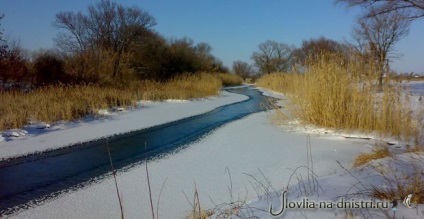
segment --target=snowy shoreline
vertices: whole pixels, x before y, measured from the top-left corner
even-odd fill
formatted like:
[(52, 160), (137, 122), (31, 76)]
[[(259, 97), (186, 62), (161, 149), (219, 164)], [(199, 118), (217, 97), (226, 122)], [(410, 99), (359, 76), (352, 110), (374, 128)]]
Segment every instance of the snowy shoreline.
[(138, 108), (110, 113), (104, 109), (102, 117), (94, 118), (88, 118), (81, 121), (76, 121), (59, 123), (45, 129), (39, 129), (32, 126), (28, 126), (23, 130), (10, 130), (0, 133), (4, 136), (12, 133), (15, 137), (0, 137), (0, 160), (4, 160), (36, 153), (59, 149), (83, 142), (91, 141), (115, 135), (151, 127), (193, 116), (205, 113), (221, 106), (246, 100), (248, 96), (232, 93), (222, 90), (218, 96), (209, 97), (196, 100), (181, 101), (171, 100), (159, 102), (141, 101)]
[[(313, 129), (309, 132), (295, 124), (291, 127), (271, 124), (270, 118), (274, 115), (272, 110), (253, 114), (225, 125), (199, 141), (174, 154), (148, 163), (154, 205), (159, 204), (159, 218), (185, 218), (192, 208), (189, 200), (193, 199), (194, 188), (198, 191), (202, 209), (215, 208), (219, 205), (236, 201), (246, 202), (245, 208), (232, 212), (262, 218), (273, 218), (268, 211), (270, 205), (281, 206), (279, 192), (285, 189), (290, 182), (289, 199), (295, 201), (307, 196), (310, 201), (323, 201), (336, 202), (350, 191), (360, 181), (364, 186), (384, 188), (390, 186), (384, 177), (400, 177), (404, 173), (413, 173), (410, 162), (414, 162), (418, 159), (424, 159), (424, 153), (413, 155), (398, 151), (392, 156), (370, 162), (390, 175), (383, 176), (367, 165), (357, 168), (351, 168), (353, 159), (360, 153), (371, 151), (375, 144), (374, 139), (345, 138), (342, 134)], [(7, 217), (14, 218), (94, 218), (120, 218), (119, 204), (116, 196), (113, 177), (109, 176), (95, 183), (74, 191), (68, 191), (54, 198), (38, 204), (28, 209), (23, 209)], [(143, 163), (118, 173), (117, 181), (123, 200), (125, 218), (147, 218), (151, 216), (146, 173)], [(302, 183), (289, 181), (294, 169), (306, 165), (308, 161), (308, 138), (311, 143), (310, 152), (313, 162), (313, 169), (317, 182), (322, 189), (319, 194), (304, 195), (295, 188), (301, 188)], [(287, 210), (280, 218), (345, 218), (347, 211), (335, 208), (322, 210)], [(408, 209), (399, 202), (397, 217), (414, 218), (424, 218), (424, 205), (419, 205), (412, 209)], [(366, 209), (362, 212), (354, 211), (354, 216), (362, 217), (364, 212), (374, 218), (393, 214), (390, 208), (373, 210)], [(355, 196), (355, 200), (370, 200), (369, 196), (365, 194)], [(271, 91), (264, 91), (264, 95), (282, 96)], [(179, 110), (184, 110), (188, 103), (184, 103)]]
[[(201, 205), (206, 209), (213, 208), (216, 204), (227, 202), (231, 199), (228, 188), (231, 184), (234, 199), (242, 199), (251, 200), (257, 197), (255, 190), (249, 183), (252, 179), (249, 175), (262, 180), (262, 172), (274, 187), (281, 190), (281, 185), (285, 185), (291, 172), (290, 168), (304, 165), (306, 153), (306, 135), (299, 133), (293, 133), (269, 123), (268, 119), (272, 112), (263, 112), (250, 115), (242, 119), (232, 122), (217, 130), (200, 141), (190, 145), (185, 149), (165, 158), (148, 162), (153, 197), (156, 204), (163, 183), (165, 183), (160, 199), (159, 218), (184, 218), (187, 214), (191, 207), (185, 196), (192, 200), (194, 187), (198, 189)], [(44, 218), (48, 216), (54, 218), (83, 218), (90, 214), (95, 218), (119, 218), (119, 206), (114, 189), (113, 178), (109, 177), (97, 183), (83, 188), (79, 190), (63, 194), (38, 206), (16, 213), (11, 217), (22, 218)], [(150, 217), (147, 181), (144, 165), (140, 164), (126, 171), (119, 172), (117, 178), (118, 184), (123, 197), (124, 213), (126, 218)], [(358, 141), (347, 141), (329, 136), (327, 137), (311, 137), (314, 156), (318, 156), (315, 162), (317, 174), (329, 175), (338, 169), (333, 160), (340, 160), (345, 165), (350, 165), (352, 157), (357, 153), (370, 150), (367, 146), (357, 145)], [(231, 173), (232, 183), (228, 180)]]

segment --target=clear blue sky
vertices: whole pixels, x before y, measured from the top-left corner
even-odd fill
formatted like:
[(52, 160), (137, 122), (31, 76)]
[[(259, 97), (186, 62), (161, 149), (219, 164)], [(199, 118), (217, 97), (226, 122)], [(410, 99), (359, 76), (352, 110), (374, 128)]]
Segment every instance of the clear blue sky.
[[(257, 45), (269, 39), (293, 45), (299, 46), (304, 39), (317, 38), (321, 36), (339, 41), (350, 40), (350, 36), (355, 17), (359, 15), (359, 9), (348, 9), (339, 5), (334, 5), (333, 0), (122, 0), (116, 1), (127, 6), (137, 6), (147, 11), (156, 18), (158, 24), (153, 28), (166, 37), (182, 37), (186, 36), (197, 42), (208, 42), (213, 48), (213, 54), (222, 60), (229, 68), (235, 60), (251, 62), (250, 55), (256, 50)], [(98, 2), (91, 0), (75, 0), (71, 1), (55, 0), (2, 0), (0, 10), (6, 16), (2, 22), (2, 27), (10, 39), (19, 41), (21, 46), (27, 49), (33, 50), (53, 48), (54, 44), (53, 39), (58, 31), (53, 25), (55, 14), (62, 11), (85, 11), (88, 5)], [(396, 45), (397, 51), (403, 55), (391, 65), (395, 70), (403, 72), (424, 72), (424, 19), (414, 21), (409, 35)]]

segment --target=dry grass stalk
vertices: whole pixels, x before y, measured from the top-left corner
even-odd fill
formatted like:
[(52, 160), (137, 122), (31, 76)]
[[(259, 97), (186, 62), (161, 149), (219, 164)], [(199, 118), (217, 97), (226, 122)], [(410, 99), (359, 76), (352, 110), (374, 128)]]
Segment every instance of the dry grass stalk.
[(116, 191), (119, 203), (120, 211), (121, 215), (121, 219), (124, 219), (124, 214), (122, 200), (121, 198), (119, 189), (117, 181), (116, 172), (116, 171), (113, 165), (112, 159), (108, 142), (108, 139), (106, 139), (106, 145), (108, 153), (109, 160), (111, 167), (113, 177)]
[(192, 210), (188, 216), (187, 215), (186, 219), (206, 219), (212, 215), (214, 213), (211, 211), (209, 211), (202, 209), (200, 202), (199, 195), (197, 188), (198, 187), (195, 187), (193, 200), (192, 204), (190, 201), (190, 203), (192, 206)]

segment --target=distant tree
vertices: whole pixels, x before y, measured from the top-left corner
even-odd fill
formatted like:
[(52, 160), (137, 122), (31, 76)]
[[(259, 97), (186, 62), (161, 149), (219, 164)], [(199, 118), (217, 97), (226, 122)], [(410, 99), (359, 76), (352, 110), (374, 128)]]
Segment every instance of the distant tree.
[[(374, 17), (379, 15), (384, 14), (390, 13), (394, 11), (402, 11), (406, 10), (410, 13), (403, 15), (403, 18), (412, 19), (424, 18), (424, 0), (336, 0), (337, 3), (343, 3), (350, 7), (359, 6), (367, 9), (367, 14), (366, 12), (365, 17)], [(373, 11), (368, 9), (373, 8)]]
[(230, 71), (228, 67), (224, 65), (222, 61), (219, 59), (215, 57), (214, 56), (214, 61), (212, 65), (212, 71), (210, 72), (219, 73), (230, 73)]
[(394, 45), (409, 33), (410, 20), (404, 19), (405, 15), (402, 11), (391, 11), (393, 12), (381, 14), (377, 16), (366, 18), (358, 18), (356, 27), (354, 28), (353, 35), (362, 51), (366, 51), (376, 64), (376, 67), (378, 72), (378, 81), (381, 87), (383, 80), (384, 74), (389, 71), (388, 64), (389, 59), (393, 58)]
[(8, 48), (0, 60), (0, 81), (14, 85), (19, 85), (19, 83), (31, 80), (29, 73), (28, 65), (28, 61), (24, 58), (22, 50), (17, 46), (13, 46), (12, 48)]
[(232, 67), (232, 71), (237, 75), (238, 75), (244, 79), (248, 78), (252, 75), (253, 71), (252, 66), (246, 62), (240, 61), (234, 61)]
[(270, 40), (265, 42), (258, 45), (259, 51), (252, 53), (251, 59), (254, 61), (255, 65), (259, 70), (262, 73), (283, 72), (288, 70), (291, 64), (291, 54), (294, 48), (286, 44), (280, 43)]
[(47, 51), (35, 58), (34, 63), (34, 68), (36, 76), (36, 81), (38, 85), (56, 84), (61, 83), (68, 83), (68, 78), (64, 70), (64, 62), (58, 55), (51, 52)]
[(108, 53), (113, 53), (113, 68), (112, 73), (113, 77), (119, 76), (121, 72), (121, 67), (126, 64), (123, 63), (127, 53), (135, 43), (141, 39), (146, 31), (156, 24), (155, 19), (146, 12), (137, 7), (125, 7), (115, 2), (108, 0), (101, 0), (103, 1), (88, 7), (88, 14), (68, 12), (61, 12), (56, 15), (56, 26), (65, 31), (60, 33), (56, 39), (57, 44), (59, 48), (68, 53), (83, 53), (89, 50), (103, 50)]
[(146, 33), (143, 41), (135, 44), (132, 53), (131, 66), (134, 70), (137, 76), (141, 79), (159, 79), (165, 77), (168, 73), (166, 67), (167, 59), (169, 51), (166, 39), (165, 39), (157, 33), (152, 31)]
[(179, 74), (188, 72), (192, 73), (201, 72), (228, 72), (228, 69), (223, 66), (222, 62), (211, 54), (212, 48), (209, 44), (205, 43), (194, 44), (193, 40), (185, 37), (180, 39), (173, 39), (169, 40), (168, 44), (169, 48), (169, 59), (167, 65), (168, 70), (175, 74)]
[[(0, 83), (8, 83), (12, 85), (17, 85), (21, 82), (30, 80), (28, 65), (28, 61), (24, 58), (22, 50), (17, 44), (15, 46), (12, 42), (10, 47), (7, 42), (3, 38), (3, 31), (0, 27)], [(0, 15), (0, 22), (4, 17), (4, 15)]]
[(194, 50), (199, 59), (199, 68), (203, 71), (210, 72), (214, 71), (213, 66), (214, 66), (215, 58), (211, 53), (212, 49), (212, 47), (207, 43), (201, 42), (203, 43), (198, 43), (198, 44), (194, 46)]
[(292, 54), (294, 60), (299, 64), (303, 64), (308, 58), (312, 58), (323, 54), (324, 53), (331, 53), (342, 54), (346, 53), (347, 49), (347, 45), (345, 45), (336, 41), (322, 37), (321, 37), (317, 39), (303, 40), (302, 45), (300, 48), (294, 50)]
[[(169, 74), (180, 74), (188, 72), (192, 73), (196, 72), (199, 68), (200, 64), (197, 59), (196, 51), (194, 49), (194, 44), (193, 40), (185, 37), (180, 39), (172, 39), (168, 42), (169, 46), (168, 61), (166, 64)], [(165, 78), (170, 78), (169, 76)]]
[(211, 54), (212, 48), (208, 43), (201, 43), (195, 44), (194, 41), (188, 38), (173, 39), (167, 40), (155, 32), (150, 32), (145, 36), (143, 41), (135, 45), (131, 61), (132, 65), (136, 73), (140, 78), (144, 79), (167, 80), (177, 75), (185, 73), (208, 72), (228, 72), (223, 63)]
[[(1, 22), (0, 25), (0, 60), (4, 58), (7, 52), (8, 48), (8, 47), (5, 40), (3, 38), (3, 30), (1, 28)], [(4, 17), (4, 15), (0, 15), (0, 22)]]

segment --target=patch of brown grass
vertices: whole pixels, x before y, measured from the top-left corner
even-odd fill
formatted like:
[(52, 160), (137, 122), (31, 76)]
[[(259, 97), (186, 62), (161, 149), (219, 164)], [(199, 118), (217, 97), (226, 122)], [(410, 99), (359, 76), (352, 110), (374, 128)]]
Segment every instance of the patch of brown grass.
[(84, 117), (86, 115), (95, 113), (96, 109), (106, 108), (114, 106), (129, 106), (135, 104), (133, 94), (128, 90), (124, 90), (113, 88), (104, 88), (96, 86), (56, 86), (42, 88), (26, 93), (17, 91), (0, 93), (0, 124), (0, 130), (15, 128), (21, 128), (30, 121), (37, 121), (52, 122), (64, 120), (67, 121)]
[(388, 176), (389, 174), (385, 173), (381, 173), (383, 177), (384, 187), (380, 187), (374, 186), (372, 189), (372, 196), (377, 198), (389, 200), (399, 199), (402, 200), (411, 193), (412, 195), (411, 203), (417, 203), (424, 204), (424, 179), (423, 158), (422, 153), (418, 152), (413, 153), (406, 153), (410, 155), (408, 160), (400, 163), (403, 165), (403, 168), (409, 168), (404, 171), (410, 173), (403, 173), (403, 171), (395, 170), (391, 170), (387, 173), (393, 173)]
[(221, 81), (223, 86), (232, 86), (241, 85), (243, 81), (243, 80), (240, 76), (233, 74), (222, 73), (218, 73), (217, 76)]
[(103, 109), (118, 106), (124, 107), (129, 106), (135, 106), (137, 100), (190, 99), (214, 95), (218, 94), (222, 84), (225, 84), (234, 77), (221, 74), (198, 73), (191, 75), (184, 75), (175, 78), (167, 82), (143, 81), (133, 83), (129, 86), (113, 87), (106, 87), (94, 85), (66, 86), (54, 86), (41, 88), (28, 92), (16, 91), (0, 92), (0, 131), (8, 129), (20, 128), (32, 121), (54, 122), (61, 121), (68, 121), (82, 118), (90, 114), (96, 114), (98, 109)]
[(408, 180), (401, 183), (396, 183), (388, 188), (382, 188), (374, 187), (372, 190), (372, 196), (379, 199), (387, 200), (391, 200), (398, 199), (402, 200), (410, 194), (412, 194), (411, 203), (420, 203), (420, 204), (424, 203), (424, 180), (417, 178), (408, 177)]
[(391, 155), (388, 149), (388, 147), (378, 147), (378, 148), (369, 153), (362, 153), (357, 156), (354, 161), (353, 167), (358, 167), (368, 163), (374, 160), (380, 159), (383, 158), (388, 157)]
[(169, 81), (164, 83), (151, 81), (144, 81), (139, 84), (141, 85), (137, 87), (135, 91), (141, 95), (139, 99), (148, 100), (153, 100), (176, 99), (188, 99), (197, 98), (214, 95), (218, 94), (219, 90), (221, 87), (222, 82), (219, 77), (213, 74), (202, 73), (202, 74), (187, 75), (183, 75), (175, 78)]

